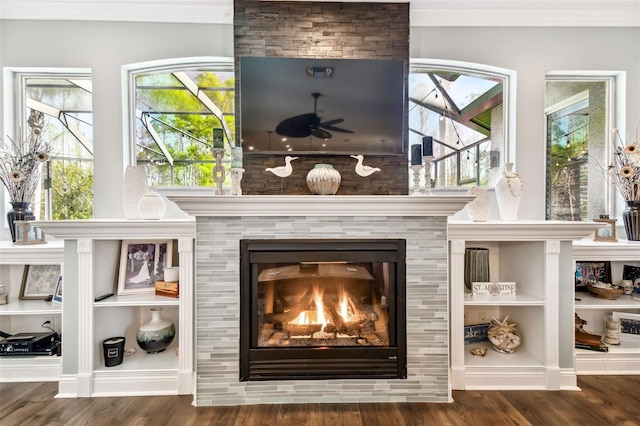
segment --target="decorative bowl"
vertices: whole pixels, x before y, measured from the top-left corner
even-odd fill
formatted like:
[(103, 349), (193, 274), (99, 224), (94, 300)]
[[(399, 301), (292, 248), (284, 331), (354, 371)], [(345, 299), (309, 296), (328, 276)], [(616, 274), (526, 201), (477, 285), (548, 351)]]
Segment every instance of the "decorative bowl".
[(612, 287), (614, 286), (609, 287), (601, 286), (597, 285), (595, 286), (587, 282), (586, 285), (589, 292), (595, 297), (603, 299), (614, 300), (618, 299), (624, 292), (624, 288)]

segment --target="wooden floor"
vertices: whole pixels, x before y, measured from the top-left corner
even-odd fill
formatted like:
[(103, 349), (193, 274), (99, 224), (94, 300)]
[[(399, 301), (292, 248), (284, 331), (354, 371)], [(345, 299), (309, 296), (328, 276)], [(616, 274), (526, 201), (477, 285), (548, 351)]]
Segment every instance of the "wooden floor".
[(578, 383), (582, 391), (453, 391), (455, 402), (447, 404), (411, 403), (391, 403), (268, 405), (216, 407), (192, 407), (192, 396), (54, 399), (58, 383), (0, 383), (0, 426), (24, 425), (32, 426), (43, 425), (225, 425), (246, 426), (260, 425), (277, 426), (304, 425), (350, 426), (451, 425), (488, 425), (492, 426), (509, 425), (599, 425), (625, 426), (640, 425), (640, 376), (580, 376)]

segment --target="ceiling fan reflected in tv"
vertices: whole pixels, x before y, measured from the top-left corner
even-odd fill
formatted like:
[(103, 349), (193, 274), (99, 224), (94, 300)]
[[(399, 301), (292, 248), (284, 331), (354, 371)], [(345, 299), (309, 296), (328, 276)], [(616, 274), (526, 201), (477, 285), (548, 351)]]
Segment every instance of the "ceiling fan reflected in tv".
[(314, 99), (314, 112), (295, 116), (284, 120), (277, 125), (275, 131), (278, 135), (296, 138), (305, 138), (311, 136), (321, 139), (329, 139), (333, 136), (329, 131), (345, 133), (354, 133), (353, 131), (334, 126), (336, 124), (342, 123), (345, 119), (339, 118), (323, 122), (317, 114), (317, 105), (318, 99), (322, 94), (315, 92), (311, 94)]
[[(261, 57), (241, 57), (239, 70), (241, 138), (245, 153), (263, 153), (308, 152), (334, 154), (380, 154), (390, 155), (403, 153), (405, 125), (405, 63), (399, 60), (361, 59), (320, 59)], [(313, 98), (313, 112), (310, 112), (310, 97)]]

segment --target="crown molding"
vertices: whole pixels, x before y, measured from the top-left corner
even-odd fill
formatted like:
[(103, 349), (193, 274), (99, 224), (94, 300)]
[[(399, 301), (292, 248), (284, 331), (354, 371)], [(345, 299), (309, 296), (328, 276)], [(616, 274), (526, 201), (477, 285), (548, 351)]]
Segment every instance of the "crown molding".
[[(640, 27), (640, 0), (430, 0), (410, 0), (410, 19), (412, 27), (603, 27)], [(179, 1), (155, 0), (0, 0), (0, 20), (64, 20), (142, 22), (223, 24), (233, 24), (233, 0), (185, 0)], [(371, 3), (396, 1), (369, 0)], [(354, 0), (338, 0), (349, 2)]]

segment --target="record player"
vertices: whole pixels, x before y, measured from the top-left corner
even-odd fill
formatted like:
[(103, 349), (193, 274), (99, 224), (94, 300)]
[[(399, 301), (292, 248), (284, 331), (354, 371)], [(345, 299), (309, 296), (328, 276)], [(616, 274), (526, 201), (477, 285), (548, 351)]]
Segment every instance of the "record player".
[(26, 332), (0, 338), (0, 356), (41, 355), (57, 355), (60, 343), (58, 334), (54, 332), (36, 332), (30, 333)]

